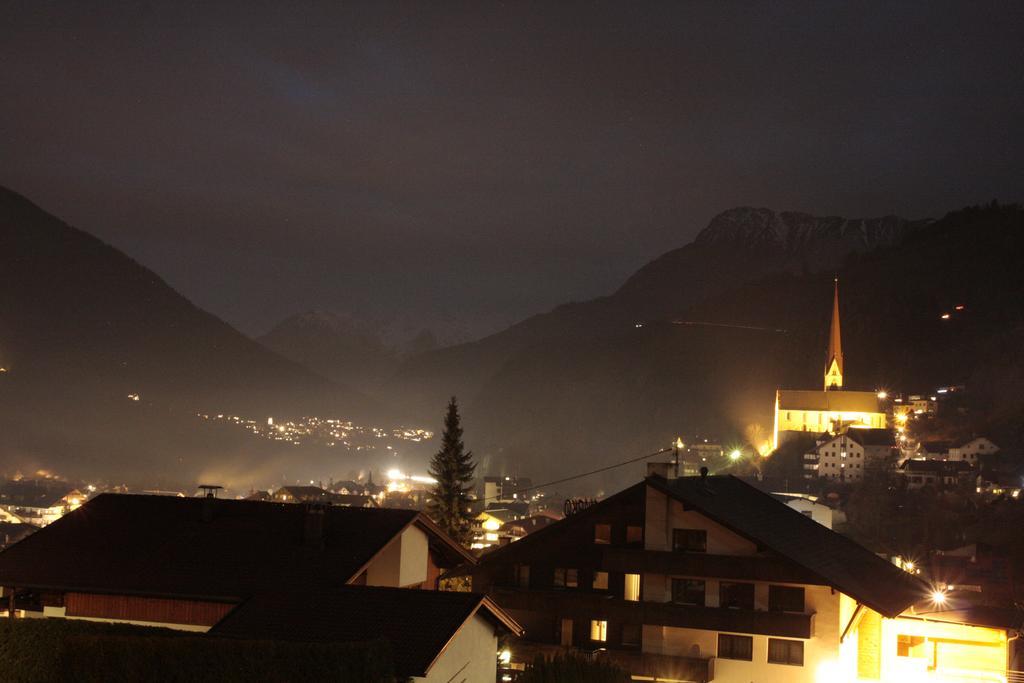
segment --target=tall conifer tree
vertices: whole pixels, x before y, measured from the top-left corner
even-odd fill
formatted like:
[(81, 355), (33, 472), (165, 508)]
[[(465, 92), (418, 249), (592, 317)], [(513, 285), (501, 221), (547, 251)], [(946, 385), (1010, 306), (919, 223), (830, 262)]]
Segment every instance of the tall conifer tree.
[(430, 474), (437, 481), (428, 504), (428, 512), (432, 519), (453, 538), (464, 545), (468, 545), (471, 538), (471, 518), (469, 510), (469, 495), (476, 465), (472, 459), (472, 452), (465, 450), (456, 398), (452, 397), (448, 405), (441, 448), (431, 461)]

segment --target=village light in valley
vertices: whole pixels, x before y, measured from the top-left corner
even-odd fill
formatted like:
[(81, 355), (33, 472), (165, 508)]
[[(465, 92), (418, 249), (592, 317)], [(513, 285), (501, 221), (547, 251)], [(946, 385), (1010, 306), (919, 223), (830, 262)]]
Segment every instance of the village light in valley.
[(739, 460), (742, 456), (742, 452), (738, 449), (733, 449), (729, 454), (730, 459), (734, 461)]
[(946, 602), (946, 595), (945, 591), (940, 589), (935, 589), (931, 594), (931, 599), (933, 603), (937, 606), (943, 606)]

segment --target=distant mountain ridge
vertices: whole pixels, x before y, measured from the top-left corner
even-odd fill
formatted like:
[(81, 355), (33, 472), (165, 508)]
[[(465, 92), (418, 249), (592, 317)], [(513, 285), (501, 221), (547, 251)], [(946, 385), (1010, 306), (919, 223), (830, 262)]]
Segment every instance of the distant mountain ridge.
[[(383, 409), (365, 396), (330, 381), (270, 351), (185, 299), (154, 273), (88, 233), (69, 226), (11, 190), (0, 188), (0, 352), (8, 371), (0, 376), (0, 419), (6, 438), (0, 449), (7, 464), (33, 459), (66, 472), (93, 462), (91, 474), (138, 471), (173, 454), (174, 462), (201, 459), (209, 448), (196, 441), (171, 443), (176, 429), (189, 440), (187, 424), (200, 411), (254, 415), (324, 413), (357, 417), (379, 414)], [(177, 416), (164, 423), (158, 415)]]
[[(697, 240), (647, 263), (611, 296), (562, 306), (479, 341), (409, 359), (389, 386), (391, 395), (407, 398), (409, 410), (438, 404), (448, 393), (457, 393), (462, 401), (467, 443), (472, 443), (486, 473), (514, 472), (553, 478), (654, 450), (683, 433), (700, 432), (742, 442), (750, 431), (770, 432), (774, 388), (819, 387), (824, 363), (833, 275), (839, 275), (848, 378), (852, 388), (872, 390), (882, 386), (922, 392), (949, 383), (968, 383), (991, 421), (978, 428), (1002, 430), (1024, 416), (1024, 378), (1006, 356), (1012, 339), (1024, 343), (1024, 273), (1014, 262), (1024, 250), (1024, 214), (1019, 206), (991, 206), (956, 211), (939, 220), (813, 218), (800, 213), (740, 208), (719, 214)], [(941, 318), (956, 305), (969, 312)]]
[(412, 358), (402, 366), (388, 387), (389, 394), (403, 396), (407, 410), (418, 412), (442, 402), (445, 390), (469, 397), (476, 395), (490, 376), (515, 355), (536, 347), (587, 340), (626, 330), (645, 321), (663, 319), (712, 296), (773, 273), (834, 271), (852, 254), (899, 243), (904, 237), (929, 224), (929, 220), (911, 221), (896, 217), (851, 220), (837, 217), (816, 217), (797, 212), (777, 212), (764, 208), (739, 207), (717, 214), (692, 242), (664, 254), (637, 270), (614, 294), (584, 302), (567, 304), (527, 319), (503, 331), (480, 340)]

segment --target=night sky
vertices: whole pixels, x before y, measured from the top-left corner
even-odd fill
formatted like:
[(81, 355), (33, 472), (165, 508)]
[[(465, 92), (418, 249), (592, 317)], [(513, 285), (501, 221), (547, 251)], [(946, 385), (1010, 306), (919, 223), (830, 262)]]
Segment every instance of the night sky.
[(1024, 199), (1024, 3), (614, 3), (323, 3), (321, 7), (282, 3), (32, 2), (0, 4), (0, 182), (150, 266), (190, 299), (253, 335), (289, 314), (316, 308), (456, 320), (479, 334), (560, 303), (608, 293), (645, 261), (689, 241), (717, 212), (741, 204), (824, 214), (934, 216), (972, 202)]

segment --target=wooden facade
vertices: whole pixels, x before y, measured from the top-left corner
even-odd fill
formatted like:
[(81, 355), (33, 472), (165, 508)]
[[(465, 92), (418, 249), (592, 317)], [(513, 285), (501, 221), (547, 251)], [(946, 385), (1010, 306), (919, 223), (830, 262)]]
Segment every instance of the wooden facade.
[(213, 626), (237, 605), (236, 604), (193, 600), (69, 592), (64, 595), (64, 603), (67, 617), (79, 617), (120, 621), (147, 622), (171, 625)]

